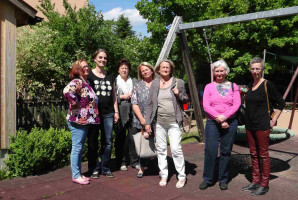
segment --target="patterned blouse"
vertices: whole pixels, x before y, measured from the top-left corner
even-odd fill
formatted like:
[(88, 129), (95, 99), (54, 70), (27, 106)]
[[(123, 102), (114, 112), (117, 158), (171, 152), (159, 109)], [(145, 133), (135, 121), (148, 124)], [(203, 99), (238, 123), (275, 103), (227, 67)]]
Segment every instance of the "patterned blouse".
[[(143, 116), (145, 117), (145, 109), (146, 109), (149, 92), (149, 88), (146, 83), (145, 81), (141, 81), (136, 84), (133, 90), (132, 96), (131, 99), (131, 104), (136, 105), (138, 105)], [(134, 113), (133, 120), (133, 127), (140, 129), (142, 128), (142, 126), (139, 120), (135, 114)]]
[[(65, 98), (69, 103), (69, 108), (68, 113), (66, 119), (70, 122), (75, 122), (75, 123), (84, 125), (89, 124), (99, 124), (100, 122), (98, 107), (98, 99), (89, 82), (85, 83), (80, 79), (74, 79), (64, 88), (63, 93)], [(76, 105), (79, 104), (79, 106)]]

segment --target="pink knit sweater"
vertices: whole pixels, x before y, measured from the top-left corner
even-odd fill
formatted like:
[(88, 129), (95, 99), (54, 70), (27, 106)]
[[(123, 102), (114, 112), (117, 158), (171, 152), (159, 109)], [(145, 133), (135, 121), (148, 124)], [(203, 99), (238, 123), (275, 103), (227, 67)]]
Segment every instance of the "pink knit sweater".
[(227, 118), (226, 119), (235, 117), (238, 110), (240, 106), (241, 102), (239, 88), (237, 84), (233, 83), (234, 88), (234, 92), (233, 93), (232, 86), (230, 89), (226, 95), (226, 96), (222, 97), (219, 93), (216, 88), (216, 83), (212, 82), (207, 85), (206, 86), (204, 90), (203, 99), (203, 106), (205, 111), (207, 115), (206, 117), (209, 119), (214, 119), (219, 115), (223, 115)]

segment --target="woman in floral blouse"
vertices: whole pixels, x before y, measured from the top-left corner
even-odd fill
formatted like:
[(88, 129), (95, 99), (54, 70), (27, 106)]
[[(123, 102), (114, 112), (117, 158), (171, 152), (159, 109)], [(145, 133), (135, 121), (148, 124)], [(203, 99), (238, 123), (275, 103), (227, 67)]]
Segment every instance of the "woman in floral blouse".
[(71, 158), (72, 182), (80, 184), (85, 185), (90, 183), (90, 179), (81, 175), (81, 166), (82, 154), (86, 137), (88, 130), (90, 124), (99, 124), (100, 122), (98, 108), (98, 101), (97, 97), (92, 88), (87, 80), (90, 70), (86, 60), (81, 59), (75, 62), (70, 72), (70, 78), (72, 79), (69, 84), (65, 87), (63, 91), (65, 99), (69, 102), (69, 108), (68, 113), (66, 118), (68, 122), (68, 126), (71, 132), (72, 143)]

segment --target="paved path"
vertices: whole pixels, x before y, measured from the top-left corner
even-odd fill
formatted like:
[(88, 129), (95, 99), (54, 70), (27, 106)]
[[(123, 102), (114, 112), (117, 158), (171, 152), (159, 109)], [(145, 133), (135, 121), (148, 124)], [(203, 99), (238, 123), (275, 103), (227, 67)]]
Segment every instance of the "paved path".
[[(163, 188), (158, 185), (159, 180), (156, 170), (147, 170), (143, 178), (139, 180), (136, 176), (137, 170), (130, 168), (127, 172), (117, 171), (114, 172), (115, 178), (111, 179), (103, 176), (96, 180), (92, 180), (90, 185), (84, 186), (72, 183), (71, 178), (70, 167), (66, 167), (43, 175), (24, 178), (18, 178), (11, 180), (6, 180), (0, 181), (0, 199), (15, 199), (19, 200), (26, 199), (32, 200), (39, 199), (78, 199), (82, 200), (105, 199), (115, 199), (126, 200), (137, 199), (144, 200), (148, 199), (153, 200), (174, 200), (182, 200), (202, 199), (206, 200), (213, 199), (239, 199), (243, 200), (250, 199), (256, 199), (289, 200), (298, 199), (298, 137), (294, 137), (287, 140), (270, 146), (271, 167), (270, 188), (269, 193), (262, 197), (252, 197), (249, 192), (242, 192), (241, 187), (247, 185), (251, 179), (251, 174), (250, 159), (248, 155), (249, 151), (247, 147), (240, 145), (234, 145), (231, 161), (229, 190), (225, 191), (221, 191), (217, 183), (213, 186), (203, 191), (199, 191), (198, 187), (202, 180), (203, 160), (204, 144), (195, 143), (182, 145), (186, 162), (186, 169), (188, 181), (185, 187), (181, 189), (175, 189), (176, 179), (174, 172), (172, 159), (168, 156), (170, 163), (170, 171), (169, 182), (167, 186)], [(83, 171), (86, 171), (87, 164), (83, 163)]]

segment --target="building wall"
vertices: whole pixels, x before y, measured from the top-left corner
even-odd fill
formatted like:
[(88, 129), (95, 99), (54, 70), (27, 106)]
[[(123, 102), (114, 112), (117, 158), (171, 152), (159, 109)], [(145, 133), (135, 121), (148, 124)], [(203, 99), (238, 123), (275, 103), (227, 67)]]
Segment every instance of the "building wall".
[[(88, 5), (88, 0), (68, 0), (68, 3), (74, 8), (75, 5), (76, 7), (76, 9), (82, 8), (87, 5)], [(38, 10), (38, 11), (39, 12), (35, 15), (42, 18), (46, 18), (38, 9), (37, 6), (41, 4), (40, 3), (39, 0), (24, 0), (25, 2), (34, 8)], [(66, 11), (65, 10), (63, 6), (63, 0), (50, 0), (51, 2), (55, 4), (55, 10), (62, 14)]]

